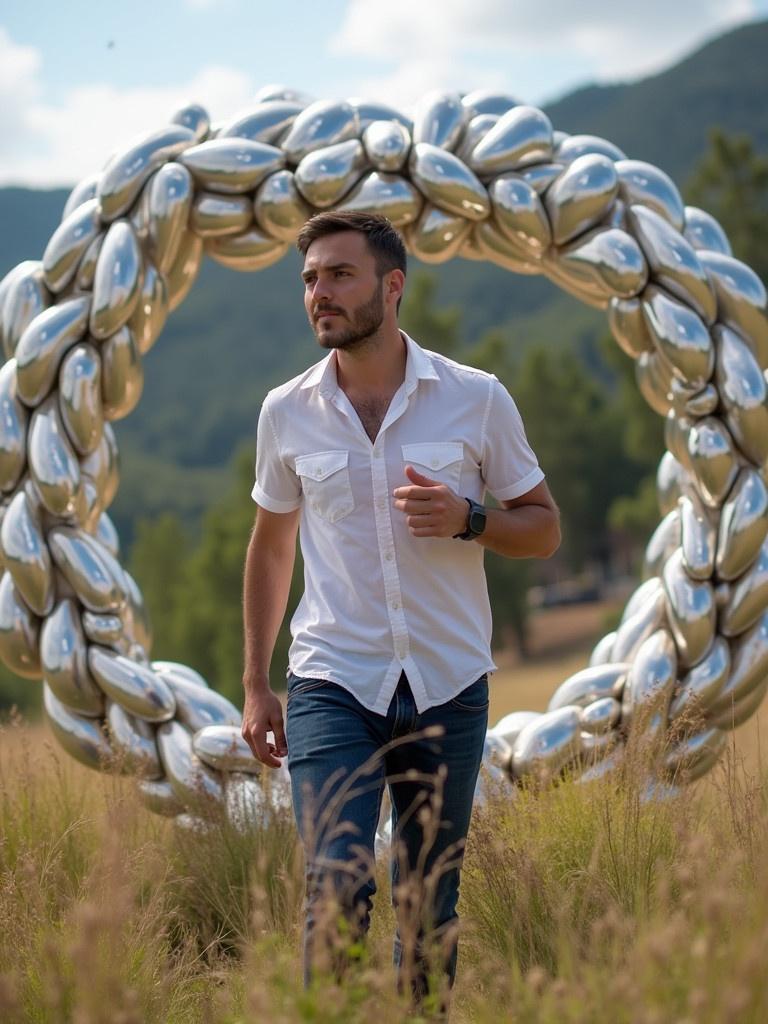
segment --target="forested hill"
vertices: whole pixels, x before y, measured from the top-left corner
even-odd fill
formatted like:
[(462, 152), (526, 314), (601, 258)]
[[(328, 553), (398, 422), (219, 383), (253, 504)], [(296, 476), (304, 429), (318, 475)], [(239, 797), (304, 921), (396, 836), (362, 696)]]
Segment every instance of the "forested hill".
[[(117, 425), (123, 460), (123, 484), (113, 509), (120, 531), (125, 533), (136, 515), (171, 509), (193, 522), (216, 494), (234, 449), (253, 438), (257, 410), (266, 389), (316, 358), (316, 348), (303, 315), (295, 254), (259, 274), (238, 274), (207, 263), (189, 299), (169, 320), (164, 335), (145, 360), (146, 381), (143, 398), (132, 416)], [(631, 156), (648, 160), (669, 171), (682, 186), (707, 148), (711, 128), (751, 135), (760, 151), (768, 149), (768, 66), (768, 21), (745, 26), (713, 41), (672, 68), (636, 83), (582, 88), (546, 108), (556, 128), (602, 135), (621, 146)], [(429, 269), (437, 276), (437, 301), (461, 309), (461, 334), (470, 345), (492, 328), (500, 328), (515, 349), (537, 342), (573, 347), (588, 361), (594, 358), (596, 335), (604, 328), (601, 315), (556, 292), (545, 280), (516, 278), (500, 269), (463, 261)], [(0, 188), (0, 276), (23, 258), (39, 258), (59, 217), (67, 193)]]
[(705, 148), (709, 129), (719, 127), (730, 134), (746, 134), (752, 137), (758, 151), (768, 151), (768, 20), (743, 26), (712, 41), (670, 69), (635, 83), (609, 86), (591, 86), (577, 90), (546, 109), (555, 127), (573, 133), (591, 133), (610, 139), (631, 157), (646, 160), (662, 168), (680, 184), (684, 183)]

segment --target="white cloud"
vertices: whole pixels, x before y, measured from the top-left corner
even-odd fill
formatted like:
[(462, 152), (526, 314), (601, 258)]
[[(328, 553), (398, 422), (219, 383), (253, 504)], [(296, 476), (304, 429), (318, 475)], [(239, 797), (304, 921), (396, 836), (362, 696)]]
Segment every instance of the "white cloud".
[(189, 102), (202, 103), (214, 118), (226, 117), (247, 105), (255, 90), (250, 76), (225, 67), (209, 66), (179, 86), (120, 89), (110, 85), (95, 83), (72, 88), (54, 103), (42, 101), (40, 75), (42, 64), (40, 53), (33, 48), (17, 46), (0, 27), (0, 185), (17, 184), (45, 187), (71, 184), (101, 168), (112, 151), (166, 123), (177, 109)]
[(395, 63), (395, 69), (371, 78), (365, 85), (378, 94), (391, 88), (400, 91), (406, 86), (421, 86), (407, 98), (413, 102), (426, 89), (436, 85), (432, 69), (438, 67), (453, 89), (470, 81), (473, 89), (490, 83), (477, 81), (477, 64), (471, 60), (473, 53), (507, 54), (505, 87), (515, 92), (515, 59), (540, 54), (544, 60), (564, 53), (590, 63), (598, 80), (631, 79), (657, 70), (673, 62), (709, 36), (755, 16), (753, 0), (688, 0), (676, 3), (663, 0), (606, 5), (604, 0), (549, 0), (544, 4), (539, 0), (472, 0), (387, 0), (350, 0), (343, 22), (332, 44), (333, 53)]

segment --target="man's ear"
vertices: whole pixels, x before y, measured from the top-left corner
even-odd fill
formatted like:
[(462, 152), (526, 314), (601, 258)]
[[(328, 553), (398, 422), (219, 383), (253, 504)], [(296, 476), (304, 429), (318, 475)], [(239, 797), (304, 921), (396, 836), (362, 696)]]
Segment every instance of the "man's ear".
[(385, 276), (385, 295), (396, 307), (403, 294), (405, 282), (405, 276), (401, 270), (394, 269)]

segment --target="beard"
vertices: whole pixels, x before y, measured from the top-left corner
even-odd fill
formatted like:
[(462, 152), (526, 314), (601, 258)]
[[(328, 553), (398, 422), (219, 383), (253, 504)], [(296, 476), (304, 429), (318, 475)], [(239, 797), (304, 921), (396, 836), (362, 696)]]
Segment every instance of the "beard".
[[(315, 317), (310, 322), (320, 346), (327, 349), (339, 349), (349, 351), (364, 345), (374, 337), (383, 323), (384, 315), (383, 286), (380, 280), (368, 300), (357, 308), (347, 317), (348, 326), (327, 333), (319, 331)], [(328, 312), (337, 311), (332, 307), (320, 307)]]

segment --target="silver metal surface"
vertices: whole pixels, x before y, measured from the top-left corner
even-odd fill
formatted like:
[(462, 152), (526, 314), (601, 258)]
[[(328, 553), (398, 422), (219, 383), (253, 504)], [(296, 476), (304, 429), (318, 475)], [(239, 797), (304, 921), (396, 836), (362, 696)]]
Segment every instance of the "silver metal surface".
[(282, 258), (288, 248), (288, 242), (277, 241), (253, 226), (247, 231), (239, 235), (222, 237), (208, 240), (205, 246), (205, 252), (215, 261), (236, 270), (248, 272), (266, 267)]
[(667, 619), (667, 602), (661, 582), (656, 576), (652, 576), (642, 586), (636, 602), (632, 605), (628, 603), (621, 621), (616, 631), (611, 657), (613, 662), (630, 662), (634, 657), (641, 644), (653, 633), (664, 625)]
[(122, 219), (111, 223), (100, 251), (95, 273), (93, 289), (93, 302), (90, 314), (89, 327), (91, 335), (98, 340), (106, 339), (125, 325), (133, 313), (141, 294), (143, 279), (143, 260), (137, 237), (129, 221)]
[(361, 141), (354, 139), (313, 151), (305, 156), (295, 170), (295, 184), (302, 196), (310, 205), (319, 209), (324, 209), (335, 205), (342, 200), (360, 178), (368, 166), (366, 154)]
[(65, 750), (73, 757), (86, 766), (99, 770), (110, 770), (114, 761), (114, 753), (99, 719), (83, 717), (67, 708), (56, 696), (48, 685), (43, 682), (43, 705), (45, 717), (54, 736)]
[(409, 165), (412, 181), (428, 200), (446, 212), (464, 218), (468, 221), (478, 221), (490, 216), (491, 206), (487, 192), (474, 173), (455, 156), (428, 143), (420, 143), (413, 146), (409, 159)]
[(166, 722), (173, 718), (176, 708), (175, 697), (169, 687), (149, 668), (113, 651), (93, 645), (88, 648), (88, 665), (94, 678), (107, 696), (137, 717), (149, 722)]
[(577, 270), (584, 273), (611, 296), (626, 299), (638, 295), (644, 288), (648, 278), (648, 267), (642, 252), (633, 237), (619, 228), (598, 229), (579, 237), (560, 251), (561, 267), (570, 271)]
[(740, 333), (750, 346), (762, 370), (768, 369), (768, 317), (765, 312), (768, 301), (765, 285), (751, 268), (731, 256), (711, 251), (701, 251), (697, 254), (716, 296), (719, 320)]
[(134, 311), (126, 324), (136, 343), (139, 352), (142, 356), (152, 347), (163, 329), (169, 309), (168, 302), (168, 289), (165, 277), (159, 272), (151, 261), (147, 260), (144, 265), (144, 277), (141, 292)]
[(720, 630), (724, 637), (735, 637), (746, 631), (757, 620), (768, 603), (768, 539), (761, 546), (760, 552), (756, 560), (744, 575), (735, 580), (721, 609)]
[(447, 261), (457, 254), (469, 233), (471, 226), (464, 218), (427, 203), (424, 207), (417, 221), (406, 229), (406, 237), (410, 251), (421, 260), (428, 263), (438, 263)]
[(633, 231), (649, 263), (652, 275), (656, 281), (670, 292), (691, 306), (708, 325), (713, 323), (718, 313), (716, 297), (705, 270), (695, 250), (665, 219), (653, 210), (643, 205), (633, 204), (628, 208), (628, 216)]
[(53, 568), (48, 547), (42, 531), (39, 512), (35, 508), (25, 489), (17, 490), (6, 510), (0, 529), (0, 542), (5, 569), (12, 578), (21, 598), (34, 613), (40, 616), (47, 616), (53, 608), (54, 600)]
[(124, 601), (123, 571), (116, 559), (105, 546), (83, 530), (64, 526), (58, 526), (49, 531), (47, 540), (52, 558), (82, 603), (90, 610), (98, 613), (119, 611)]
[(167, 274), (174, 264), (187, 225), (193, 194), (192, 176), (186, 167), (176, 162), (165, 164), (154, 174), (148, 187), (147, 210), (149, 219), (147, 244), (148, 254), (160, 273)]
[(543, 274), (588, 305), (608, 310), (614, 337), (632, 359), (641, 393), (665, 421), (666, 451), (656, 478), (662, 521), (645, 550), (645, 583), (630, 597), (617, 628), (596, 644), (588, 667), (562, 682), (545, 713), (513, 712), (488, 731), (478, 801), (497, 783), (507, 786), (570, 769), (583, 779), (618, 776), (628, 735), (674, 742), (663, 756), (660, 741), (648, 796), (662, 799), (715, 764), (727, 731), (753, 714), (768, 689), (768, 398), (768, 324), (765, 287), (750, 269), (732, 257), (723, 229), (706, 212), (683, 207), (678, 190), (663, 171), (627, 156), (604, 138), (555, 132), (545, 114), (499, 93), (432, 94), (421, 101), (414, 122), (387, 105), (361, 100), (318, 102), (280, 85), (260, 89), (252, 108), (213, 128), (204, 109), (192, 103), (173, 114), (171, 124), (122, 148), (100, 173), (75, 187), (41, 261), (21, 262), (0, 283), (0, 340), (8, 362), (0, 372), (0, 657), (21, 676), (44, 678), (46, 716), (65, 747), (84, 763), (142, 774), (140, 798), (193, 832), (209, 829), (214, 808), (244, 830), (267, 827), (286, 800), (284, 768), (277, 797), (262, 785), (265, 774), (241, 739), (239, 711), (186, 665), (150, 661), (152, 634), (140, 588), (118, 561), (119, 541), (106, 511), (118, 487), (117, 446), (109, 420), (128, 414), (142, 393), (142, 358), (194, 284), (205, 250), (215, 261), (242, 271), (257, 270), (281, 258), (314, 208), (383, 212), (402, 228), (411, 253), (431, 263), (458, 256), (495, 263), (519, 274)]
[(566, 679), (557, 689), (549, 701), (548, 712), (567, 706), (585, 707), (597, 700), (607, 697), (619, 698), (622, 693), (629, 667), (627, 663), (613, 663), (585, 668)]
[(79, 455), (85, 455), (95, 450), (101, 439), (103, 431), (103, 412), (101, 392), (101, 360), (95, 346), (84, 342), (74, 346), (63, 359), (59, 375), (59, 392), (58, 403), (60, 415), (70, 441)]
[(545, 113), (531, 106), (519, 105), (502, 114), (497, 122), (477, 145), (469, 156), (468, 165), (477, 175), (490, 177), (531, 164), (547, 162), (551, 159), (553, 151), (552, 125)]
[(397, 122), (385, 121), (372, 121), (362, 134), (362, 141), (367, 157), (371, 164), (376, 170), (386, 172), (400, 172), (406, 164), (411, 145), (411, 138), (406, 128)]
[(716, 566), (718, 577), (722, 580), (734, 580), (747, 570), (757, 558), (768, 530), (768, 490), (760, 472), (751, 468), (744, 468), (740, 472), (731, 492), (723, 504), (718, 535)]
[(649, 163), (636, 160), (620, 160), (615, 166), (619, 181), (619, 194), (627, 205), (640, 204), (653, 210), (670, 223), (675, 230), (682, 231), (685, 220), (684, 204), (678, 188), (665, 173)]
[(44, 622), (40, 634), (40, 658), (45, 680), (57, 698), (71, 710), (87, 717), (101, 717), (105, 709), (104, 694), (92, 677), (88, 668), (87, 649), (77, 604), (74, 600), (68, 598), (60, 601)]
[(714, 703), (724, 687), (731, 670), (731, 656), (729, 643), (723, 637), (717, 637), (704, 658), (682, 675), (674, 691), (669, 710), (670, 722), (684, 716), (693, 720), (704, 712)]
[(89, 295), (61, 301), (56, 305), (38, 314), (25, 330), (15, 351), (17, 370), (17, 395), (25, 404), (34, 407), (45, 397), (53, 386), (61, 359), (66, 351), (81, 339), (87, 328), (91, 302)]
[(95, 198), (84, 202), (58, 226), (47, 245), (43, 257), (43, 271), (46, 285), (51, 292), (57, 293), (63, 290), (73, 279), (77, 271), (80, 261), (88, 248), (101, 231), (100, 205)]
[(719, 418), (711, 416), (701, 419), (693, 424), (688, 435), (687, 447), (691, 470), (696, 482), (698, 492), (705, 504), (712, 508), (719, 508), (730, 491), (738, 471), (738, 465), (732, 439), (725, 426)]
[(569, 135), (556, 143), (554, 153), (554, 159), (563, 163), (570, 163), (582, 156), (588, 154), (593, 154), (605, 156), (615, 162), (626, 160), (626, 154), (615, 145), (607, 140), (590, 134)]
[(242, 736), (240, 724), (230, 725), (206, 725), (195, 732), (192, 743), (194, 753), (209, 766), (224, 771), (234, 771), (261, 774), (263, 766), (258, 761)]
[(100, 205), (102, 221), (108, 223), (121, 216), (129, 210), (151, 174), (163, 164), (178, 157), (195, 142), (195, 135), (190, 129), (180, 125), (174, 125), (151, 133), (112, 158), (99, 178), (96, 195)]
[(307, 107), (298, 115), (281, 143), (281, 149), (289, 165), (298, 165), (305, 156), (310, 152), (359, 137), (359, 122), (358, 113), (352, 105), (346, 102), (324, 101), (320, 100)]
[(557, 773), (565, 766), (575, 760), (582, 748), (580, 725), (580, 709), (575, 706), (566, 706), (548, 712), (521, 730), (513, 745), (512, 764), (513, 775), (518, 778), (543, 776), (547, 777)]
[(459, 94), (434, 91), (423, 96), (416, 106), (413, 128), (413, 143), (427, 143), (446, 150), (453, 151), (457, 148), (469, 119), (469, 110), (461, 101)]
[(164, 773), (160, 760), (155, 737), (155, 728), (150, 722), (129, 713), (120, 704), (110, 700), (106, 716), (111, 745), (117, 758), (122, 761), (124, 769), (145, 779), (152, 780), (162, 779)]
[(615, 166), (611, 160), (600, 155), (590, 154), (575, 159), (549, 187), (544, 200), (552, 228), (553, 240), (558, 246), (568, 242), (599, 222), (606, 216), (618, 193), (619, 181)]
[(694, 665), (703, 657), (715, 637), (716, 619), (716, 608), (712, 584), (707, 580), (693, 580), (686, 571), (682, 550), (678, 549), (669, 558), (664, 569), (663, 579), (668, 605), (668, 618), (677, 649), (679, 665), (684, 668)]
[(374, 171), (366, 176), (350, 191), (336, 208), (340, 210), (345, 210), (376, 213), (386, 216), (393, 225), (401, 229), (416, 221), (424, 205), (423, 197), (415, 186), (401, 176)]
[(311, 209), (298, 191), (293, 172), (286, 170), (281, 170), (269, 176), (260, 187), (256, 194), (253, 205), (256, 222), (265, 234), (282, 241), (290, 243), (294, 242), (301, 227), (311, 214)]
[(189, 170), (196, 183), (203, 188), (227, 194), (237, 194), (253, 191), (267, 176), (284, 167), (285, 161), (282, 150), (264, 143), (236, 138), (216, 138), (187, 149), (179, 158), (179, 162)]
[(642, 310), (642, 300), (638, 297), (630, 298), (612, 298), (608, 313), (608, 321), (614, 338), (626, 354), (635, 359), (644, 352), (651, 353), (654, 349), (653, 339), (648, 329)]
[(14, 583), (13, 578), (9, 572), (4, 572), (0, 578), (0, 657), (7, 668), (23, 678), (36, 679), (42, 678), (42, 670), (39, 651), (40, 620), (27, 605)]
[(273, 145), (277, 145), (303, 108), (303, 105), (289, 100), (273, 100), (257, 104), (252, 110), (237, 115), (222, 125), (217, 132), (217, 138), (233, 137)]
[(0, 285), (0, 332), (2, 336), (3, 348), (6, 358), (12, 358), (22, 335), (31, 322), (50, 305), (52, 297), (45, 283), (43, 265), (38, 261), (23, 261), (7, 273)]
[(114, 333), (101, 345), (102, 372), (101, 385), (103, 419), (112, 421), (125, 417), (134, 409), (142, 394), (144, 379), (143, 366), (140, 353), (132, 332), (125, 324)]
[(688, 576), (695, 580), (709, 580), (714, 573), (717, 534), (716, 523), (696, 494), (688, 494), (680, 498), (681, 554), (683, 566)]
[(510, 173), (499, 176), (493, 181), (488, 190), (492, 205), (495, 222), (504, 234), (529, 258), (539, 258), (551, 243), (552, 235), (548, 218), (540, 197), (536, 190), (518, 175)]
[(762, 464), (768, 456), (768, 385), (759, 365), (750, 348), (734, 330), (722, 325), (716, 325), (713, 331), (716, 343), (716, 367), (715, 378), (718, 394), (725, 408), (724, 418), (730, 432), (741, 451), (750, 461), (758, 465)]
[(3, 427), (0, 431), (0, 491), (11, 491), (16, 486), (26, 465), (27, 431), (29, 416), (27, 409), (17, 398), (17, 374), (15, 358), (11, 357), (0, 369), (0, 423)]
[(691, 206), (685, 206), (684, 211), (684, 236), (696, 250), (708, 250), (731, 256), (732, 252), (726, 233), (716, 219), (705, 211)]
[(31, 419), (28, 442), (28, 455), (30, 475), (43, 504), (52, 515), (61, 518), (71, 518), (77, 514), (81, 495), (81, 480), (79, 463), (75, 452), (68, 438), (61, 419), (56, 395), (50, 395), (34, 412)]
[(673, 297), (661, 288), (649, 286), (643, 295), (642, 306), (648, 330), (658, 351), (676, 375), (692, 388), (702, 388), (712, 376), (715, 363), (714, 345), (708, 329), (701, 317), (686, 304)]

